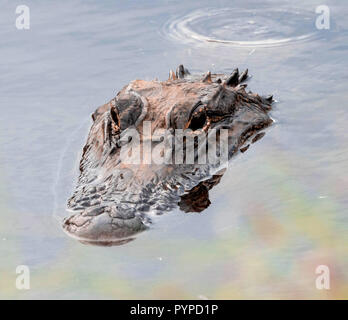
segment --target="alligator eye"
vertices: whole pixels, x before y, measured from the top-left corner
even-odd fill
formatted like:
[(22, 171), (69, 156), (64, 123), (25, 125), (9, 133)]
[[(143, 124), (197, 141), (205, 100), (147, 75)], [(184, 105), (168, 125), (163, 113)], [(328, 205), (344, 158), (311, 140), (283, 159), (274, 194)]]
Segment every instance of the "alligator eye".
[(116, 110), (113, 106), (110, 110), (110, 112), (111, 118), (117, 127), (120, 127), (120, 119)]
[(207, 116), (205, 112), (203, 111), (198, 111), (200, 112), (195, 112), (192, 116), (188, 126), (188, 129), (190, 129), (194, 131), (199, 129), (203, 128), (206, 123), (207, 119)]

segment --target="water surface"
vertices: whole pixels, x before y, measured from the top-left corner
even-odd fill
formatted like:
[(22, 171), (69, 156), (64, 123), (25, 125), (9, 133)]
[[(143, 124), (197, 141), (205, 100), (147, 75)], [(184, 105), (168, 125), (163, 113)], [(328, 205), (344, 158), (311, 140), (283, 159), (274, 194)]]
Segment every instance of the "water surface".
[[(239, 3), (221, 0), (212, 5), (211, 1), (64, 1), (56, 4), (41, 0), (26, 2), (31, 11), (31, 30), (21, 32), (15, 28), (15, 8), (19, 1), (3, 1), (0, 17), (0, 200), (0, 298), (194, 298), (320, 298), (348, 298), (348, 221), (347, 217), (348, 161), (347, 101), (348, 11), (344, 1), (327, 1), (331, 14), (331, 30), (315, 29), (315, 7), (322, 4), (318, 1), (246, 1)], [(66, 236), (60, 228), (60, 218), (66, 215), (65, 205), (77, 175), (77, 162), (90, 125), (90, 114), (132, 79), (167, 79), (168, 71), (182, 63), (193, 72), (230, 72), (236, 67), (249, 69), (253, 76), (249, 84), (250, 89), (261, 94), (273, 93), (278, 102), (271, 114), (277, 121), (264, 138), (245, 153), (233, 159), (221, 182), (210, 191), (211, 206), (200, 214), (186, 214), (176, 211), (161, 217), (151, 230), (141, 235), (141, 239), (120, 247), (103, 248), (84, 245)], [(29, 265), (31, 272), (31, 289), (26, 292), (15, 289), (16, 265)], [(331, 290), (317, 290), (315, 286), (315, 267), (326, 264), (331, 270)]]

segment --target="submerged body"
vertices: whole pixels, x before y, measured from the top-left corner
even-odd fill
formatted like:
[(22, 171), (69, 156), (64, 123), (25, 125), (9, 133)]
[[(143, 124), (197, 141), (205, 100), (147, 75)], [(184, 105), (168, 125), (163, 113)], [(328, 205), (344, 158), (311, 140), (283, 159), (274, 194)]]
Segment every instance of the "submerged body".
[[(83, 242), (101, 245), (119, 245), (132, 240), (136, 234), (147, 229), (151, 223), (151, 217), (169, 211), (178, 206), (184, 212), (200, 212), (210, 204), (208, 191), (219, 182), (226, 168), (228, 159), (240, 151), (245, 152), (251, 143), (255, 142), (265, 134), (259, 131), (269, 126), (273, 122), (268, 114), (271, 108), (272, 97), (265, 98), (247, 91), (244, 82), (248, 78), (247, 70), (240, 75), (237, 68), (229, 75), (207, 73), (203, 75), (192, 76), (181, 64), (175, 73), (171, 70), (167, 81), (151, 81), (135, 80), (121, 90), (114, 99), (97, 109), (92, 116), (93, 121), (80, 163), (80, 174), (75, 192), (68, 202), (68, 208), (76, 213), (64, 220), (63, 227), (67, 233)], [(182, 130), (187, 137), (200, 135), (207, 136), (215, 129), (216, 134), (217, 150), (221, 150), (219, 142), (220, 132), (227, 131), (227, 158), (225, 163), (198, 163), (196, 151), (193, 155), (194, 162), (190, 163), (184, 162), (179, 164), (175, 162), (174, 149), (169, 151), (169, 162), (153, 161), (145, 144), (153, 150), (161, 143), (161, 139), (149, 139), (144, 124), (150, 124), (149, 129), (150, 136), (162, 130), (170, 133)], [(144, 161), (125, 161), (121, 150), (131, 141), (123, 138), (132, 130), (138, 131), (137, 140)], [(184, 139), (183, 150), (187, 147)], [(128, 154), (134, 152), (134, 147)], [(159, 157), (164, 156), (162, 151)]]

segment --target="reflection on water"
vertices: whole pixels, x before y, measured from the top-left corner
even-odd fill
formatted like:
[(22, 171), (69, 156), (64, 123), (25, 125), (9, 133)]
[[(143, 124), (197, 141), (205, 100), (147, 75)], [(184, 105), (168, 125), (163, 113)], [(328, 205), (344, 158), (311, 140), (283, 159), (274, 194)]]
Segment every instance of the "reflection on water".
[[(225, 29), (219, 29), (219, 23), (204, 16), (186, 24), (189, 31), (203, 37), (239, 42), (289, 39), (316, 33), (305, 41), (289, 41), (287, 46), (264, 47), (256, 46), (246, 48), (222, 43), (187, 42), (188, 34), (176, 29), (180, 38), (163, 37), (163, 25), (212, 6), (210, 1), (146, 1), (89, 3), (76, 0), (58, 5), (38, 0), (29, 5), (31, 9), (31, 31), (19, 32), (14, 27), (14, 2), (5, 2), (0, 13), (1, 71), (0, 104), (3, 112), (0, 121), (0, 255), (7, 258), (0, 260), (0, 298), (199, 298), (345, 298), (348, 293), (348, 268), (347, 245), (348, 241), (347, 200), (348, 142), (346, 101), (348, 24), (346, 3), (338, 0), (328, 3), (337, 28), (321, 33), (307, 19), (307, 12), (314, 12), (318, 1), (290, 1), (287, 21), (280, 23), (281, 15), (250, 17), (257, 29), (250, 23), (244, 26), (236, 16), (230, 21), (222, 14)], [(278, 121), (268, 132), (266, 138), (242, 155), (232, 160), (229, 169), (218, 184), (210, 192), (211, 205), (201, 213), (185, 214), (177, 210), (160, 218), (150, 232), (144, 232), (137, 240), (118, 247), (107, 248), (84, 246), (63, 234), (58, 221), (52, 217), (52, 211), (59, 216), (65, 214), (65, 203), (72, 190), (76, 176), (78, 159), (90, 125), (89, 117), (96, 107), (104, 103), (132, 79), (165, 79), (170, 68), (181, 63), (191, 67), (193, 72), (220, 71), (228, 73), (236, 67), (248, 68), (254, 76), (248, 84), (253, 91), (263, 94), (274, 93), (279, 102), (271, 114)], [(22, 264), (29, 265), (31, 272), (31, 290), (24, 292), (15, 289), (15, 267)], [(318, 265), (329, 265), (331, 274), (331, 290), (315, 289), (315, 270)], [(258, 12), (259, 1), (248, 0), (237, 8), (244, 13), (253, 8)], [(216, 3), (214, 10), (234, 9), (232, 2), (221, 0)], [(279, 7), (278, 1), (267, 1), (262, 5), (272, 12)], [(299, 12), (297, 20), (293, 7)]]

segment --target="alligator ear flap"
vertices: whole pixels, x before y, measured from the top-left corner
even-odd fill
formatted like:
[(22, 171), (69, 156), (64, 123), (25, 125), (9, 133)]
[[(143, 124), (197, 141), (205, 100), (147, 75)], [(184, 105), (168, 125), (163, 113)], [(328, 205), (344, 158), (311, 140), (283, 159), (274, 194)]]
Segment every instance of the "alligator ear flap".
[(210, 83), (212, 82), (211, 73), (209, 70), (204, 76), (202, 80), (202, 82), (206, 83)]
[(177, 79), (176, 75), (173, 70), (170, 70), (169, 73), (169, 80), (176, 80)]
[(239, 83), (239, 71), (237, 67), (228, 78), (225, 82), (226, 85), (234, 87), (238, 85)]
[(239, 83), (241, 83), (245, 81), (246, 79), (247, 81), (248, 75), (248, 70), (247, 68), (244, 72), (243, 71), (239, 77)]
[(117, 111), (115, 107), (111, 107), (110, 110), (110, 115), (112, 120), (117, 127), (120, 128), (120, 118)]

